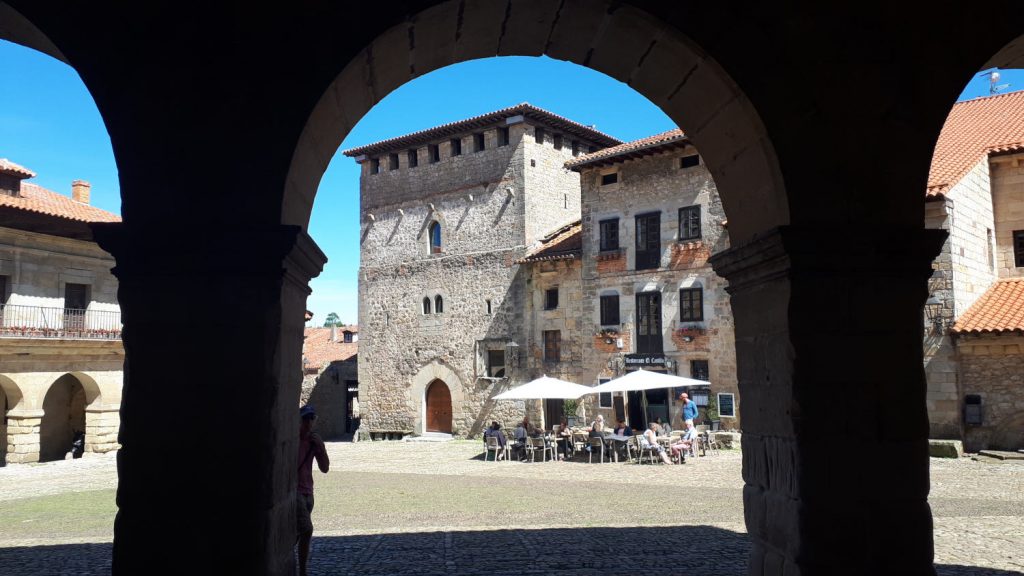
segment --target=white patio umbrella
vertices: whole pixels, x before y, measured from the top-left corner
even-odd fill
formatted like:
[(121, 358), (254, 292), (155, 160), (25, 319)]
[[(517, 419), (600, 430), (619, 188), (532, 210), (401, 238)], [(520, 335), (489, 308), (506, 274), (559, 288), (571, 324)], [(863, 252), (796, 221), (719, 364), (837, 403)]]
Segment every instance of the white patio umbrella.
[(643, 410), (644, 418), (647, 419), (647, 403), (646, 390), (670, 388), (689, 386), (709, 386), (710, 382), (639, 369), (589, 389), (589, 393), (643, 391)]
[[(592, 388), (554, 378), (545, 376), (539, 378), (495, 396), (494, 400), (537, 399), (575, 399), (590, 392)], [(541, 410), (541, 427), (545, 428), (544, 417), (544, 411)]]
[(637, 391), (688, 386), (709, 386), (710, 382), (639, 369), (589, 389), (589, 393), (619, 392), (628, 391)]
[(544, 376), (504, 392), (494, 397), (495, 400), (534, 399), (575, 399), (590, 392), (592, 388), (554, 378)]

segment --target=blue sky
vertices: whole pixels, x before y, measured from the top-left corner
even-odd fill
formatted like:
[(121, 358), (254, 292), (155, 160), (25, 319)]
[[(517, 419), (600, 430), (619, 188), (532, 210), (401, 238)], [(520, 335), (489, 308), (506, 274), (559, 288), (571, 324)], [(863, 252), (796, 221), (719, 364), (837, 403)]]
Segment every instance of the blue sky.
[[(672, 121), (646, 99), (618, 80), (576, 65), (545, 58), (509, 57), (472, 61), (442, 69), (405, 84), (376, 105), (347, 136), (341, 150), (472, 116), (526, 101), (584, 124), (596, 124), (599, 130), (626, 141), (674, 128)], [(38, 52), (0, 40), (0, 62), (4, 63), (5, 85), (22, 89), (0, 91), (0, 155), (37, 172), (34, 183), (68, 195), (72, 179), (86, 179), (92, 184), (92, 204), (119, 214), (120, 199), (116, 165), (102, 119), (78, 75), (70, 67)], [(313, 281), (308, 306), (315, 314), (313, 324), (322, 323), (328, 312), (337, 312), (343, 321), (353, 323), (357, 321), (357, 283), (358, 256), (353, 247), (358, 245), (358, 165), (338, 151), (321, 181), (310, 225), (310, 233), (330, 259), (322, 275)], [(988, 95), (988, 79), (978, 75), (967, 85), (961, 99)], [(1011, 83), (1009, 90), (1024, 90), (1024, 70), (1001, 71), (1001, 83)]]

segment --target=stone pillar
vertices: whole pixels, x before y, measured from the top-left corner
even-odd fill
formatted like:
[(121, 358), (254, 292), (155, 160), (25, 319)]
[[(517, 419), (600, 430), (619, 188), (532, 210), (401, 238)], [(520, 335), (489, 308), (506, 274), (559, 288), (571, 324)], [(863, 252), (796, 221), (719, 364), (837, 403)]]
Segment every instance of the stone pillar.
[(86, 441), (85, 452), (104, 453), (118, 449), (118, 432), (120, 424), (119, 411), (118, 407), (103, 406), (94, 408), (86, 408)]
[(188, 574), (201, 565), (204, 572), (264, 575), (290, 574), (294, 572), (293, 548), (295, 540), (294, 500), (303, 323), (309, 280), (321, 271), (325, 256), (298, 226), (254, 228), (193, 224), (164, 230), (158, 226), (98, 225), (94, 228), (99, 244), (116, 258), (125, 355), (118, 461), (118, 511), (114, 528), (113, 574), (145, 574), (155, 568)]
[(934, 574), (929, 490), (926, 397), (921, 345), (921, 315), (932, 261), (946, 233), (932, 230), (878, 230), (784, 226), (711, 258), (716, 272), (728, 280), (735, 320), (739, 388), (744, 405), (743, 462), (745, 522), (753, 542), (749, 573), (756, 576), (866, 574), (880, 570), (902, 574)]
[(6, 459), (7, 463), (26, 463), (39, 461), (40, 443), (40, 430), (43, 414), (42, 410), (16, 410), (7, 412), (8, 425), (7, 430), (7, 450)]

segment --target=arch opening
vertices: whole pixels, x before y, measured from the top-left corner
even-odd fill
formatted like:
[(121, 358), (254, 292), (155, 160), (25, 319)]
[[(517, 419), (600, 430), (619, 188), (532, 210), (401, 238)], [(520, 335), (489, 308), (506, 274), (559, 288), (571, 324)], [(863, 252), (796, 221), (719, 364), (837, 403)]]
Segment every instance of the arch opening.
[(427, 387), (424, 401), (426, 414), (425, 431), (450, 434), (453, 432), (452, 421), (452, 397), (448, 386), (443, 380), (435, 379)]

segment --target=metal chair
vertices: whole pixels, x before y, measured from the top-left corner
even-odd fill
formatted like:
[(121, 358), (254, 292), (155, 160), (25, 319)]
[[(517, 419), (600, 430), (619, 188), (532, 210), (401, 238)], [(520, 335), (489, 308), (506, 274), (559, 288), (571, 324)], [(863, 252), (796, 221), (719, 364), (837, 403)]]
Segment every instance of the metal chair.
[(548, 451), (550, 450), (550, 446), (546, 442), (544, 438), (536, 437), (527, 438), (526, 445), (526, 451), (531, 457), (531, 461), (535, 462), (536, 454), (539, 450), (542, 455), (542, 462), (546, 462)]
[(638, 463), (642, 464), (644, 455), (647, 454), (650, 460), (651, 464), (655, 464), (654, 454), (658, 452), (657, 447), (643, 441), (642, 436), (636, 436), (639, 454)]
[(485, 461), (487, 461), (488, 454), (492, 451), (495, 453), (494, 460), (497, 463), (500, 453), (504, 454), (506, 460), (508, 460), (510, 456), (509, 447), (507, 443), (503, 448), (500, 444), (497, 437), (493, 436), (486, 437), (485, 454)]
[(589, 463), (592, 463), (593, 455), (596, 449), (600, 451), (600, 462), (604, 464), (605, 454), (605, 444), (603, 438), (591, 437), (589, 440), (590, 452), (589, 459)]

